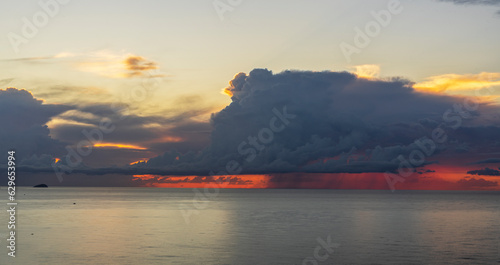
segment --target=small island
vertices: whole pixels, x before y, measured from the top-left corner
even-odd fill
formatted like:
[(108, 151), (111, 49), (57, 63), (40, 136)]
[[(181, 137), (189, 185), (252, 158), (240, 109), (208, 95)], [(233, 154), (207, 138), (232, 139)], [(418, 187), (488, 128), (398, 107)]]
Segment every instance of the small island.
[(45, 188), (49, 187), (45, 184), (39, 184), (32, 187), (39, 188)]

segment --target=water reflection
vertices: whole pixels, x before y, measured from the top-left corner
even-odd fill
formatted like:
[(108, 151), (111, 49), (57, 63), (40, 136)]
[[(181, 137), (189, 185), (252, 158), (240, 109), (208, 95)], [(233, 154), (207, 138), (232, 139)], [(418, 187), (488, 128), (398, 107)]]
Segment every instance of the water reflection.
[[(500, 231), (498, 193), (452, 192), (401, 192), (394, 194), (380, 191), (296, 190), (221, 190), (219, 195), (191, 216), (189, 224), (185, 221), (180, 206), (192, 201), (193, 190), (126, 188), (52, 188), (47, 190), (25, 189), (26, 196), (19, 200), (18, 258), (2, 260), (1, 264), (302, 264), (305, 258), (313, 256), (319, 238), (331, 237), (332, 242), (340, 244), (323, 264), (447, 264), (498, 263)], [(0, 233), (6, 234), (5, 227), (1, 226)]]

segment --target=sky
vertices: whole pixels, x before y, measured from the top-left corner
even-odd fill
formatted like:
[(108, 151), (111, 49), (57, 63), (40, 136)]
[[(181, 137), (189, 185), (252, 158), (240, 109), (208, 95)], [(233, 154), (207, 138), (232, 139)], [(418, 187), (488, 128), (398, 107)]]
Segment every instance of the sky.
[(277, 0), (109, 1), (43, 0), (2, 2), (2, 10), (9, 10), (0, 19), (0, 119), (4, 125), (0, 130), (0, 167), (7, 167), (7, 151), (15, 149), (20, 185), (107, 186), (260, 188), (404, 189), (435, 190), (500, 190), (500, 69), (499, 58), (500, 0), (443, 0), (325, 1)]

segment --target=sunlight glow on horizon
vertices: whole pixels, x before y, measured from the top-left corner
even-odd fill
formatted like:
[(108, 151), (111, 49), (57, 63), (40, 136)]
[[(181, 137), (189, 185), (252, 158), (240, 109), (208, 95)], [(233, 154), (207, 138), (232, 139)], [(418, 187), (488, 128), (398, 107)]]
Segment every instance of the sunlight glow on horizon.
[(92, 146), (95, 147), (101, 148), (99, 147), (108, 148), (106, 147), (115, 148), (132, 149), (143, 150), (147, 150), (147, 148), (135, 145), (128, 144), (110, 143), (97, 143)]

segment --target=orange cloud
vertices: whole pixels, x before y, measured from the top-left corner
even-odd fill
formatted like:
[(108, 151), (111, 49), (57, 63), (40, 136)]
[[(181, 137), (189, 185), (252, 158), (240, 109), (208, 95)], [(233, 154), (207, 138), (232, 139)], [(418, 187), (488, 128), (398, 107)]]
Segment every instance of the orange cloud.
[(147, 162), (147, 159), (142, 159), (140, 160), (139, 160), (129, 163), (129, 165), (135, 165), (140, 163), (144, 163)]
[(147, 180), (154, 179), (157, 177), (154, 175), (146, 174), (148, 175), (133, 175), (133, 178), (142, 180)]
[[(118, 54), (106, 51), (101, 51), (88, 55), (84, 55), (83, 61), (77, 64), (77, 68), (82, 71), (93, 73), (103, 76), (113, 78), (129, 78), (146, 76), (148, 71), (160, 69), (157, 63), (140, 56), (132, 54)], [(164, 75), (159, 75), (155, 74), (154, 77), (161, 77)]]
[(183, 138), (174, 136), (163, 136), (165, 137), (161, 137), (160, 140), (162, 142), (179, 142), (183, 141)]
[(224, 88), (221, 92), (223, 94), (229, 95), (231, 98), (234, 94), (234, 92), (238, 84), (235, 80), (239, 80), (241, 78), (245, 78), (247, 74), (239, 72), (241, 73), (236, 74), (233, 78), (229, 83), (229, 87)]
[(158, 69), (158, 67), (156, 63), (151, 61), (146, 60), (145, 58), (140, 56), (130, 55), (123, 62), (126, 68), (129, 72), (127, 73), (128, 77), (141, 76), (143, 75), (143, 71), (153, 70)]
[(148, 149), (140, 146), (127, 144), (111, 143), (97, 143), (99, 144), (94, 144), (93, 148), (94, 147), (105, 147), (116, 148), (133, 149), (141, 150), (145, 150)]
[(466, 75), (450, 74), (428, 77), (426, 81), (415, 84), (413, 87), (419, 91), (435, 93), (441, 93), (446, 91), (450, 92), (455, 91), (466, 91), (470, 90), (486, 88), (496, 86), (500, 86), (500, 73), (490, 73), (485, 72), (478, 74), (468, 74)]
[(221, 94), (229, 95), (227, 96), (231, 97), (233, 96), (233, 92), (231, 91), (231, 87), (228, 87), (224, 88), (221, 92), (223, 93)]

